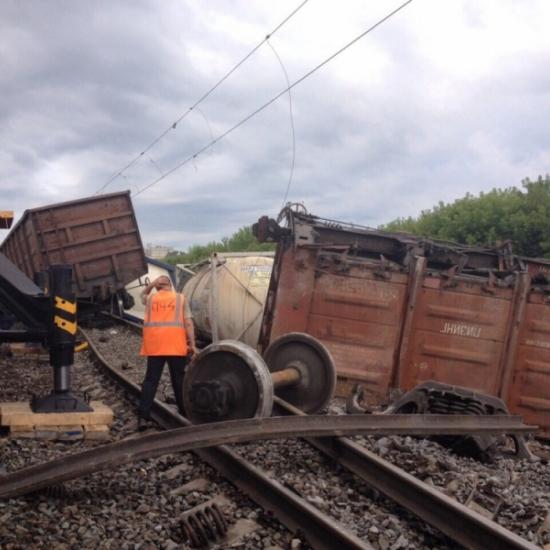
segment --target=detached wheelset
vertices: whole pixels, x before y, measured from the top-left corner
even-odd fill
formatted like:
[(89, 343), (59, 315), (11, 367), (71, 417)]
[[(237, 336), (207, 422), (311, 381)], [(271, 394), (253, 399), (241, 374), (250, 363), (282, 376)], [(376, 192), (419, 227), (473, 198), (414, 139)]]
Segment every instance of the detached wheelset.
[(334, 393), (336, 381), (336, 373), (334, 363), (327, 349), (318, 340), (304, 333), (289, 333), (275, 340), (266, 351), (263, 359), (253, 348), (235, 340), (224, 340), (209, 345), (198, 354), (187, 369), (183, 389), (183, 397), (187, 417), (194, 423), (200, 423), (270, 416), (272, 411), (274, 393), (308, 414), (319, 412), (327, 406)]

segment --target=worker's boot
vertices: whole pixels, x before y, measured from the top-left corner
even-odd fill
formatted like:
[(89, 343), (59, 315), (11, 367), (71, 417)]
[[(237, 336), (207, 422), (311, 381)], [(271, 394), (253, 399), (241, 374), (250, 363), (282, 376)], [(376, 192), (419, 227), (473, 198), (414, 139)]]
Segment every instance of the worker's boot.
[(142, 432), (148, 429), (149, 425), (148, 421), (146, 418), (140, 417), (138, 419), (138, 423), (137, 428), (139, 432)]

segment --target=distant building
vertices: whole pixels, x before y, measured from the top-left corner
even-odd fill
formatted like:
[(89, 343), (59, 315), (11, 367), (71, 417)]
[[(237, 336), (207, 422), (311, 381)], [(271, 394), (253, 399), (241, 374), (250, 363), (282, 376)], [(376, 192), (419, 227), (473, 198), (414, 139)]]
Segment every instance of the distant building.
[(165, 258), (168, 254), (174, 251), (172, 247), (160, 245), (155, 245), (148, 243), (145, 248), (145, 253), (147, 257), (154, 259), (161, 260)]

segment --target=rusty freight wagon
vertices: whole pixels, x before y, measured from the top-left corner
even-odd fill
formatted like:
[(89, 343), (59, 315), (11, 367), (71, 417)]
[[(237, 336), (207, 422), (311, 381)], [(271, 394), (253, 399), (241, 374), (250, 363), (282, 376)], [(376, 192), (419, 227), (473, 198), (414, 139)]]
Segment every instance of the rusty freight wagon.
[(259, 341), (259, 348), (264, 351), (271, 340), (291, 331), (306, 332), (322, 341), (331, 353), (336, 364), (341, 392), (348, 392), (353, 381), (365, 385), (372, 404), (383, 402), (392, 388), (410, 389), (423, 381), (432, 380), (468, 387), (503, 398), (513, 411), (522, 415), (527, 422), (541, 426), (546, 436), (550, 436), (550, 286), (540, 280), (532, 280), (522, 260), (512, 254), (509, 245), (499, 248), (470, 247), (422, 239), (410, 235), (385, 232), (323, 219), (286, 208), (287, 225), (283, 227), (265, 216), (253, 228), (259, 240), (279, 242), (276, 254)]
[(40, 276), (51, 264), (73, 264), (74, 290), (80, 301), (104, 302), (116, 296), (124, 296), (124, 286), (147, 272), (145, 257), (129, 191), (95, 196), (27, 210), (0, 246), (0, 251), (31, 279), (40, 282)]

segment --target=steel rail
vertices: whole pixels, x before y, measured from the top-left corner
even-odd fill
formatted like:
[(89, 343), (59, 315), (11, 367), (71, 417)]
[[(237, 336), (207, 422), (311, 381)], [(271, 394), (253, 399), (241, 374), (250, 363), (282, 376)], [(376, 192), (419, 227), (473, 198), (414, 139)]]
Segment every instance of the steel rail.
[[(228, 447), (223, 445), (193, 451), (207, 463), (266, 511), (270, 512), (292, 532), (301, 532), (312, 547), (322, 550), (333, 550), (334, 548), (372, 550), (372, 546), (347, 530), (335, 520), (324, 514), (312, 505), (277, 481), (268, 477), (262, 470), (251, 464)], [(102, 370), (124, 388), (131, 400), (137, 402), (141, 388), (121, 372), (110, 366), (84, 330), (80, 329), (97, 361)], [(152, 418), (162, 426), (168, 429), (192, 425), (189, 421), (155, 398), (151, 413)]]
[[(389, 498), (457, 542), (471, 549), (485, 550), (489, 548), (497, 548), (501, 550), (533, 550), (540, 548), (485, 517), (423, 482), (346, 437), (309, 438), (305, 437), (306, 441), (324, 454), (335, 460)], [(298, 416), (304, 416), (304, 412), (275, 396), (274, 403), (278, 412)], [(482, 420), (477, 415), (475, 420)]]
[[(469, 548), (483, 550), (494, 547), (505, 549), (534, 549), (538, 547), (444, 494), (421, 481), (349, 439), (342, 437), (332, 438), (305, 438), (306, 441), (327, 456), (338, 462), (386, 496), (454, 540)], [(275, 396), (273, 405), (284, 414), (304, 415), (303, 412)], [(133, 329), (138, 330), (138, 324)]]
[[(281, 438), (342, 436), (349, 435), (394, 433), (399, 423), (412, 424), (413, 434), (424, 428), (423, 418), (405, 415), (383, 416), (354, 415), (350, 416), (340, 415), (298, 415), (237, 420), (188, 426), (123, 440), (59, 458), (15, 471), (0, 478), (0, 498), (11, 498), (100, 471), (132, 462), (180, 452), (222, 445)], [(434, 428), (446, 418), (437, 417)], [(456, 427), (451, 425), (451, 432), (456, 434)], [(467, 431), (467, 427), (460, 431)]]

